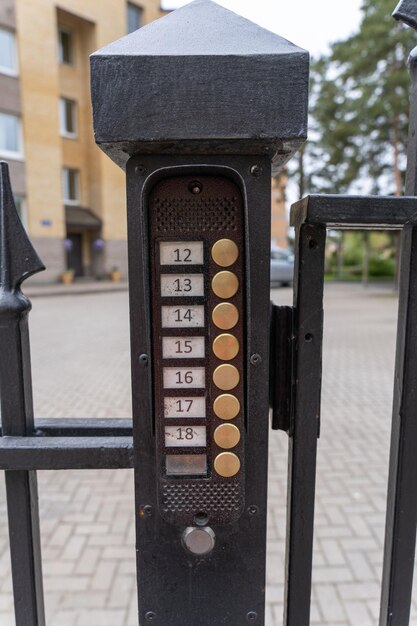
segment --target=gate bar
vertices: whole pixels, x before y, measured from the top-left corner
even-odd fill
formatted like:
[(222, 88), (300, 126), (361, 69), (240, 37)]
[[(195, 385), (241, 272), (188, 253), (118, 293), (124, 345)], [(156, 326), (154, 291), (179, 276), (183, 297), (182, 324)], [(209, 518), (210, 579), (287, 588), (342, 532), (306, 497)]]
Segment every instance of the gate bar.
[[(14, 205), (7, 164), (0, 161), (0, 344), (2, 348), (0, 363), (0, 395), (3, 435), (22, 436), (33, 433), (33, 410), (28, 319), (31, 303), (20, 291), (20, 286), (25, 278), (45, 268), (33, 248), (21, 224)], [(5, 471), (11, 557), (16, 626), (45, 626), (37, 481), (36, 473), (32, 471)]]
[[(383, 575), (381, 603), (380, 626), (408, 626), (410, 616), (416, 544), (417, 504), (416, 478), (417, 474), (417, 271), (417, 227), (406, 226), (402, 233), (400, 289), (392, 429)], [(417, 196), (417, 48), (413, 48), (409, 60), (409, 68), (411, 76), (410, 106), (406, 190), (407, 195)], [(406, 23), (417, 30), (417, 10), (415, 0), (401, 0), (394, 13), (394, 17)]]
[(294, 293), (295, 315), (294, 333), (295, 339), (294, 399), (293, 418), (289, 441), (288, 491), (287, 517), (285, 609), (284, 626), (310, 626), (310, 616), (315, 490), (317, 440), (319, 429), (320, 409), (323, 320), (324, 263), (326, 232), (325, 226), (304, 224), (296, 230), (296, 260)]

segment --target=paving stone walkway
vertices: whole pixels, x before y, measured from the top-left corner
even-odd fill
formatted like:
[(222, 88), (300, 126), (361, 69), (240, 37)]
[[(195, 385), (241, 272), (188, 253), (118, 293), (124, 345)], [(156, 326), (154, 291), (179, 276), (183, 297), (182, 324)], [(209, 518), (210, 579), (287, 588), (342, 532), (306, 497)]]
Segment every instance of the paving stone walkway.
[[(322, 434), (319, 445), (313, 591), (312, 624), (324, 626), (376, 626), (378, 622), (379, 590), (382, 557), (397, 301), (387, 290), (365, 292), (358, 286), (328, 285), (326, 289)], [(48, 626), (137, 626), (134, 548), (133, 481), (132, 471), (39, 472), (46, 604)], [(55, 298), (41, 296), (34, 299), (31, 323), (35, 410), (38, 417), (125, 417), (131, 415), (127, 292), (118, 292)], [(287, 443), (286, 434), (271, 432), (267, 588), (267, 626), (281, 626), (282, 619)], [(0, 479), (0, 626), (14, 626), (13, 617), (4, 487)], [(273, 291), (275, 302), (290, 304), (290, 289)], [(411, 625), (417, 626), (417, 592), (416, 588)]]

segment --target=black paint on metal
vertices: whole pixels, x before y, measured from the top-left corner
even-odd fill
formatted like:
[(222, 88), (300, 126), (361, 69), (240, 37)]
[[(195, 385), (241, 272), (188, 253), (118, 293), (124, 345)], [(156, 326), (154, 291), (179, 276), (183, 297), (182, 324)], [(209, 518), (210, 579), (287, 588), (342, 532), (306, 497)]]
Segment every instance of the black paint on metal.
[[(0, 395), (3, 436), (27, 436), (34, 432), (28, 318), (31, 306), (29, 301), (20, 290), (21, 283), (29, 276), (45, 268), (33, 248), (21, 224), (14, 204), (7, 163), (0, 162), (0, 344), (1, 348), (0, 371)], [(15, 612), (17, 626), (45, 626), (43, 591), (37, 483), (36, 473), (25, 471), (7, 471), (5, 475), (6, 485)]]
[[(401, 264), (396, 363), (395, 368), (393, 412), (385, 541), (380, 620), (380, 626), (405, 626), (409, 624), (415, 558), (417, 515), (417, 491), (416, 487), (417, 467), (417, 279), (417, 227), (414, 223), (406, 225), (402, 233), (401, 244)], [(406, 189), (406, 194), (417, 196), (417, 48), (410, 55), (409, 64), (412, 82)], [(415, 1), (402, 0), (394, 16), (417, 29), (417, 6)]]
[(303, 223), (314, 224), (325, 224), (328, 228), (369, 229), (381, 229), (385, 230), (402, 229), (405, 224), (417, 224), (417, 199), (413, 196), (403, 197), (385, 196), (357, 196), (335, 195), (317, 195), (308, 196), (293, 205), (291, 211), (291, 225), (297, 227)]
[(99, 50), (91, 56), (91, 85), (96, 143), (122, 168), (130, 156), (137, 154), (266, 154), (276, 165), (283, 164), (305, 141), (307, 128), (309, 55), (306, 51), (209, 0), (198, 0)]
[(131, 437), (119, 436), (84, 436), (80, 435), (69, 437), (58, 436), (52, 437), (15, 437), (5, 436), (0, 439), (0, 469), (7, 470), (53, 470), (76, 469), (120, 469), (133, 467), (133, 441)]
[(293, 307), (283, 306), (276, 306), (271, 303), (270, 340), (270, 404), (272, 411), (272, 429), (289, 432), (290, 428), (293, 390), (293, 344), (294, 336), (293, 323), (294, 311)]
[(402, 21), (411, 27), (417, 30), (417, 6), (415, 0), (401, 0), (393, 13), (393, 17), (398, 20)]
[[(141, 624), (146, 624), (148, 612), (155, 612), (159, 622), (165, 626), (200, 623), (210, 626), (226, 622), (233, 626), (241, 626), (249, 613), (256, 613), (259, 625), (264, 622), (267, 477), (268, 405), (269, 345), (268, 329), (269, 319), (270, 185), (271, 172), (269, 158), (232, 157), (188, 156), (142, 156), (130, 160), (127, 167), (132, 368), (133, 410), (135, 453), (139, 610)], [(151, 383), (152, 367), (142, 368), (136, 357), (141, 354), (152, 354), (150, 326), (150, 306), (147, 225), (146, 219), (147, 195), (158, 180), (175, 175), (205, 175), (228, 176), (244, 190), (246, 229), (246, 284), (247, 338), (246, 362), (247, 380), (246, 399), (248, 420), (245, 453), (246, 472), (245, 501), (248, 506), (240, 519), (234, 524), (212, 526), (216, 536), (216, 548), (205, 558), (197, 558), (185, 551), (181, 544), (182, 527), (167, 523), (159, 514), (157, 497), (156, 450), (153, 432)], [(250, 169), (256, 163), (262, 166), (263, 174), (259, 177), (251, 176)], [(249, 362), (252, 354), (260, 354), (261, 360), (254, 366)], [(145, 504), (155, 512), (150, 516), (143, 514)]]
[(311, 225), (305, 224), (297, 229), (295, 246), (296, 256), (294, 299), (294, 399), (293, 417), (290, 430), (289, 451), (287, 519), (286, 556), (286, 581), (284, 607), (284, 626), (308, 626), (310, 622), (310, 609), (315, 490), (317, 440), (319, 432), (322, 364), (323, 307), (324, 264), (326, 232), (324, 225)]

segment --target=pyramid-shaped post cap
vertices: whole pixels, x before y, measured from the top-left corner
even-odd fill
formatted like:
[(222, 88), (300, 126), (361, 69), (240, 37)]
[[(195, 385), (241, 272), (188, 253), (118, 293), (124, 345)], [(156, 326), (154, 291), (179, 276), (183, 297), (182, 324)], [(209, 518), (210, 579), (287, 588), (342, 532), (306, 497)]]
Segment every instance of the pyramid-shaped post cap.
[(302, 144), (307, 134), (308, 85), (309, 57), (308, 53), (282, 38), (258, 26), (209, 0), (196, 0), (191, 3), (101, 49), (91, 56), (92, 101), (96, 142), (113, 160), (123, 167), (130, 156), (141, 153), (221, 153), (270, 154), (271, 158), (282, 162)]

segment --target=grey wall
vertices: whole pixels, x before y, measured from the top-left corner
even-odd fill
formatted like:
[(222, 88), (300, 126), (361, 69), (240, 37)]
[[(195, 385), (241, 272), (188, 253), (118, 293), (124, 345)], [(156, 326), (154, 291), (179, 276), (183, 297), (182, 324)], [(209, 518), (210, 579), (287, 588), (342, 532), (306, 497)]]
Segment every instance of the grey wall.
[(16, 29), (14, 6), (14, 0), (0, 0), (0, 25), (5, 26), (12, 29)]

